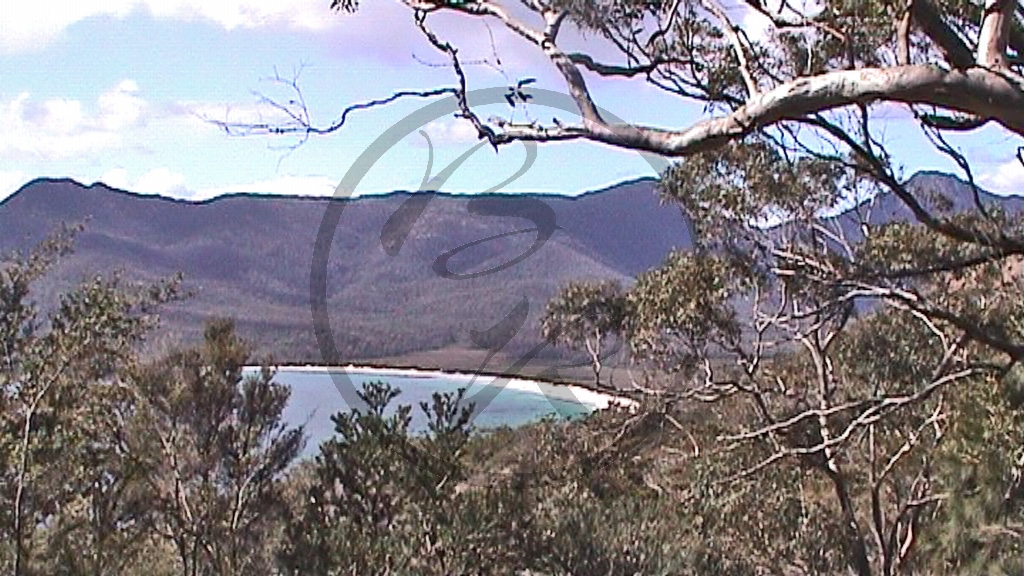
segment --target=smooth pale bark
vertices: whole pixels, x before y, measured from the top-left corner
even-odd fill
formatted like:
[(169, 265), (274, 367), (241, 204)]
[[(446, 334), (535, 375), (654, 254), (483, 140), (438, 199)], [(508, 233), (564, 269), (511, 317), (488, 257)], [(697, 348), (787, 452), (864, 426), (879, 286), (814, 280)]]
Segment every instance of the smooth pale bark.
[(1017, 2), (1009, 0), (987, 0), (979, 34), (977, 61), (979, 65), (994, 68), (1002, 68), (1008, 66), (1007, 51), (1011, 25), (1013, 20)]
[(589, 139), (617, 146), (658, 153), (669, 156), (684, 156), (717, 148), (760, 128), (851, 105), (885, 102), (932, 105), (997, 122), (1012, 132), (1024, 136), (1024, 88), (1016, 78), (986, 69), (946, 70), (934, 65), (909, 65), (891, 67), (832, 72), (816, 76), (797, 79), (750, 98), (745, 105), (730, 114), (702, 121), (680, 131), (622, 125), (611, 125), (589, 120), (582, 126), (550, 128), (507, 126), (500, 135), (509, 140), (548, 140)]
[[(837, 108), (886, 102), (933, 106), (979, 119), (978, 125), (989, 121), (998, 123), (1013, 133), (1024, 136), (1024, 79), (1009, 68), (1007, 54), (1014, 14), (1019, 3), (1015, 0), (988, 0), (980, 26), (978, 49), (975, 56), (929, 0), (918, 0), (909, 6), (914, 20), (945, 56), (950, 68), (936, 63), (832, 71), (809, 77), (795, 78), (760, 92), (747, 69), (747, 87), (750, 94), (744, 104), (728, 114), (707, 119), (678, 130), (610, 123), (603, 118), (578, 67), (594, 61), (579, 54), (568, 55), (557, 46), (557, 36), (564, 14), (535, 7), (547, 25), (542, 29), (529, 26), (499, 5), (483, 0), (468, 4), (443, 7), (469, 15), (497, 19), (514, 33), (543, 51), (564, 79), (568, 92), (579, 108), (583, 124), (546, 126), (513, 124), (495, 120), (500, 131), (481, 130), (481, 137), (487, 137), (495, 146), (517, 140), (548, 141), (586, 139), (625, 148), (679, 157), (714, 149), (754, 131), (788, 120), (798, 120)], [(442, 8), (422, 0), (405, 0), (410, 7), (431, 12)], [(462, 108), (462, 116), (483, 124), (466, 103)], [(457, 69), (464, 86), (465, 76)]]

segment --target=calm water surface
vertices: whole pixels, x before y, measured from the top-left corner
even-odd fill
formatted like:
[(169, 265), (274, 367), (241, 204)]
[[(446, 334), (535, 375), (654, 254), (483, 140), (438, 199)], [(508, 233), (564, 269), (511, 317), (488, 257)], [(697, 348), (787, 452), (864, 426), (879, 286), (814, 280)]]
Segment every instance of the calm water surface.
[[(309, 439), (306, 450), (307, 455), (315, 453), (319, 443), (333, 435), (334, 427), (330, 419), (331, 415), (349, 410), (330, 373), (289, 370), (284, 367), (277, 372), (276, 380), (293, 388), (291, 396), (284, 418), (292, 425), (306, 424)], [(582, 404), (504, 387), (484, 408), (478, 401), (474, 424), (479, 430), (507, 425), (514, 426), (536, 421), (547, 416), (562, 418), (578, 417), (591, 411)], [(401, 394), (393, 401), (393, 406), (408, 405), (413, 406), (411, 427), (416, 431), (425, 430), (426, 420), (419, 406), (420, 401), (430, 402), (434, 392), (454, 392), (470, 383), (459, 377), (416, 376), (397, 374), (365, 373), (351, 370), (346, 372), (356, 389), (361, 389), (363, 382), (384, 381), (401, 390)], [(494, 377), (478, 377), (466, 394), (466, 402), (473, 402), (472, 397), (485, 389)]]

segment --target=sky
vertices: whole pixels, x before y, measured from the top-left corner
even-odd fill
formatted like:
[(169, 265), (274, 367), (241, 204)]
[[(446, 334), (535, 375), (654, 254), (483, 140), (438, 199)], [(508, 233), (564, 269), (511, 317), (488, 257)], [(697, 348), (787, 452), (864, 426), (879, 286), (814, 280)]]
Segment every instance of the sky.
[[(0, 200), (38, 177), (70, 177), (87, 184), (98, 182), (130, 191), (199, 200), (236, 192), (331, 195), (356, 158), (389, 127), (427, 103), (422, 100), (407, 100), (350, 115), (344, 127), (331, 135), (314, 137), (298, 146), (294, 137), (225, 135), (210, 119), (245, 122), (280, 119), (261, 97), (287, 101), (296, 96), (274, 78), (296, 81), (314, 124), (329, 125), (346, 106), (404, 90), (454, 85), (454, 74), (415, 26), (410, 12), (397, 0), (365, 0), (357, 15), (332, 13), (329, 0), (38, 0), (0, 3)], [(471, 88), (501, 87), (532, 76), (538, 87), (562, 91), (565, 87), (544, 55), (496, 25), (456, 15), (437, 15), (434, 30), (457, 45), (470, 73)], [(633, 178), (656, 175), (650, 163), (637, 154), (591, 142), (541, 144), (535, 164), (504, 191), (538, 191), (574, 194)], [(600, 106), (626, 121), (679, 129), (703, 117), (702, 107), (662, 93), (639, 80), (611, 81), (588, 77)], [(972, 160), (977, 180), (996, 193), (1018, 193), (1024, 182), (1024, 167), (1013, 157), (1021, 140), (994, 126), (950, 139)], [(379, 159), (351, 193), (360, 194), (416, 189), (422, 183), (430, 154), (424, 137), (413, 131)], [(444, 190), (469, 193), (487, 190), (518, 171), (527, 156), (522, 145), (511, 145), (497, 153), (483, 146), (445, 183)], [(892, 152), (907, 175), (921, 169), (956, 170), (950, 161), (936, 153), (906, 114), (894, 111), (880, 125)], [(475, 144), (475, 131), (464, 121), (444, 116), (423, 126), (434, 148), (433, 174)], [(482, 111), (517, 120), (573, 120), (572, 115), (538, 106), (514, 110), (499, 104)], [(569, 32), (569, 42), (601, 54), (604, 47)]]

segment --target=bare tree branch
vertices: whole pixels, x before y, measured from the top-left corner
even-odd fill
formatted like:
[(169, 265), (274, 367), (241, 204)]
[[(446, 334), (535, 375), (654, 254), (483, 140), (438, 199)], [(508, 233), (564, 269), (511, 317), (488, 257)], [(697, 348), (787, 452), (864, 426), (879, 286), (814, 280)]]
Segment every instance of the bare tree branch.
[(646, 64), (631, 66), (623, 66), (611, 65), (597, 62), (589, 55), (581, 53), (570, 53), (566, 55), (574, 64), (582, 66), (588, 70), (602, 76), (617, 76), (629, 78), (639, 75), (644, 75), (649, 74), (662, 66), (669, 65), (687, 64), (689, 61), (674, 59), (656, 59)]
[(950, 64), (957, 69), (967, 69), (975, 65), (975, 58), (971, 50), (957, 33), (945, 23), (940, 13), (931, 0), (913, 0), (911, 8), (913, 18), (925, 33), (936, 45)]
[(720, 20), (721, 28), (729, 40), (738, 63), (739, 70), (744, 80), (749, 98), (753, 97), (760, 93), (757, 82), (751, 71), (747, 56), (746, 48), (740, 37), (740, 29), (728, 16), (719, 4), (714, 0), (702, 0), (702, 5)]
[[(646, 63), (615, 66), (597, 62), (588, 54), (562, 52), (556, 41), (566, 14), (532, 1), (525, 4), (544, 19), (544, 28), (535, 28), (513, 16), (508, 10), (490, 0), (443, 4), (425, 0), (405, 0), (416, 13), (417, 22), (433, 45), (448, 55), (459, 79), (459, 87), (419, 91), (405, 91), (346, 109), (339, 120), (325, 127), (311, 126), (305, 111), (282, 110), (291, 118), (285, 125), (214, 122), (230, 132), (297, 133), (303, 136), (333, 132), (342, 126), (349, 112), (389, 103), (399, 98), (455, 95), (460, 101), (461, 115), (473, 122), (479, 134), (495, 147), (515, 141), (558, 141), (582, 139), (669, 156), (686, 156), (716, 148), (761, 129), (789, 121), (805, 121), (814, 115), (841, 108), (887, 102), (930, 106), (966, 116), (967, 120), (946, 122), (937, 117), (935, 125), (966, 130), (994, 121), (1013, 133), (1024, 136), (1024, 78), (1011, 70), (1006, 56), (1010, 25), (1017, 3), (1009, 0), (991, 1), (983, 21), (977, 59), (957, 33), (946, 24), (931, 0), (914, 0), (908, 7), (914, 21), (945, 54), (953, 69), (927, 64), (910, 64), (906, 50), (899, 49), (908, 63), (895, 66), (837, 70), (782, 81), (769, 90), (759, 91), (742, 37), (723, 9), (712, 0), (701, 0), (708, 11), (716, 15), (720, 29), (732, 45), (749, 96), (742, 102), (733, 102), (730, 96), (701, 96), (693, 80), (675, 78), (676, 89), (665, 83), (674, 76), (673, 66), (688, 66), (688, 60), (655, 56)], [(483, 121), (465, 103), (466, 79), (455, 49), (424, 27), (425, 16), (444, 9), (473, 17), (492, 18), (545, 54), (561, 75), (582, 117), (582, 124), (512, 124), (502, 119)], [(686, 96), (702, 98), (711, 103), (730, 103), (733, 110), (678, 130), (610, 123), (603, 117), (581, 73), (580, 67), (604, 76), (632, 77), (643, 74), (654, 84)], [(846, 43), (846, 36), (817, 21), (802, 19), (793, 20), (770, 12), (758, 2), (748, 1), (749, 7), (771, 18), (776, 27), (816, 27)], [(667, 16), (670, 24), (679, 8), (675, 4)], [(650, 39), (666, 35), (664, 28), (659, 28)], [(623, 44), (619, 47), (633, 59), (633, 51)], [(899, 34), (906, 40), (905, 21)]]

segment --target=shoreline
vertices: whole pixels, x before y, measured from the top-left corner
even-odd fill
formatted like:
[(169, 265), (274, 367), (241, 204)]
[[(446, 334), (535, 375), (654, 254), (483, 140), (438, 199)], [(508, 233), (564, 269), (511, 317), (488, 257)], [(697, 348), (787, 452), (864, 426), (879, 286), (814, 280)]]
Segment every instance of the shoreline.
[(489, 383), (500, 378), (507, 379), (506, 388), (521, 392), (542, 395), (548, 398), (583, 404), (592, 410), (604, 410), (615, 404), (625, 407), (636, 407), (636, 401), (625, 397), (579, 385), (505, 376), (500, 374), (474, 373), (430, 369), (404, 368), (363, 365), (328, 366), (307, 364), (303, 365), (294, 365), (280, 364), (272, 367), (278, 370), (311, 373), (354, 372), (362, 374), (419, 378), (441, 378), (469, 383), (476, 379)]

